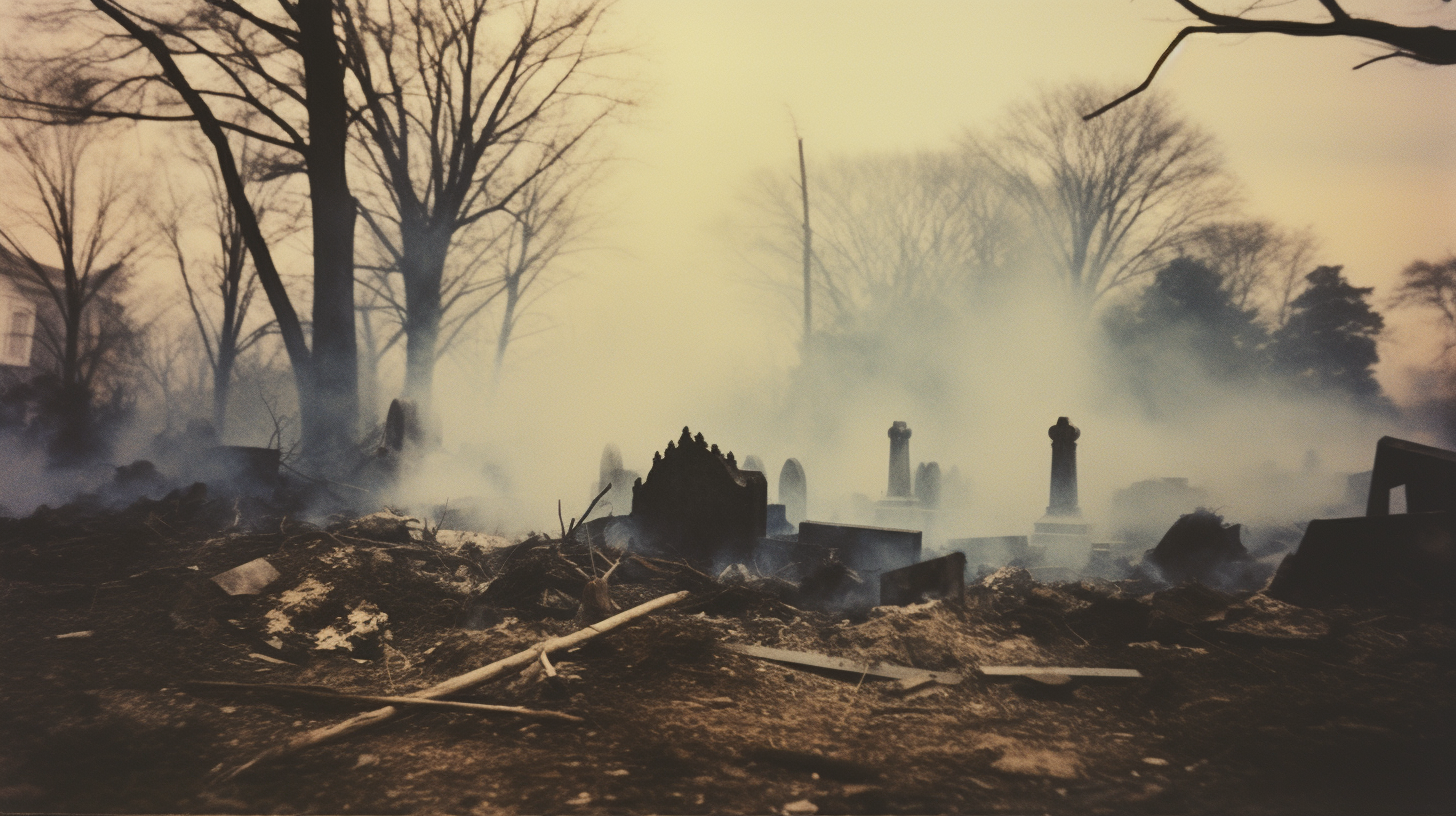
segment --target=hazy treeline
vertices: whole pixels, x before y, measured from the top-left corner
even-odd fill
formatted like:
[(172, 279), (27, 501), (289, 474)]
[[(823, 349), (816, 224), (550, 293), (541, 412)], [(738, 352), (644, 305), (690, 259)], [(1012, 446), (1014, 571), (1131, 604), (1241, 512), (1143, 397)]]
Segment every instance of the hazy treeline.
[[(880, 380), (926, 396), (961, 392), (968, 357), (1020, 354), (1019, 349), (1055, 338), (1066, 356), (1098, 370), (1103, 386), (1134, 397), (1146, 416), (1174, 420), (1205, 405), (1209, 390), (1242, 388), (1314, 397), (1389, 416), (1395, 410), (1375, 377), (1386, 309), (1421, 306), (1453, 331), (1452, 262), (1412, 264), (1396, 293), (1351, 285), (1337, 259), (1324, 257), (1311, 230), (1243, 210), (1236, 180), (1210, 134), (1177, 111), (1168, 96), (1141, 95), (1087, 123), (1081, 116), (1111, 96), (1108, 89), (1077, 83), (1049, 90), (1010, 109), (994, 124), (962, 134), (951, 147), (934, 151), (814, 159), (811, 142), (807, 175), (810, 205), (813, 328), (799, 375), (801, 397)], [(762, 177), (756, 190), (755, 263), (780, 288), (792, 309), (804, 308), (799, 264), (804, 236), (799, 178), (784, 172)], [(1033, 302), (1052, 305), (1051, 319), (1064, 325), (1019, 325), (986, 343), (977, 327)], [(1449, 381), (1455, 369), (1450, 356), (1432, 363), (1433, 379)]]

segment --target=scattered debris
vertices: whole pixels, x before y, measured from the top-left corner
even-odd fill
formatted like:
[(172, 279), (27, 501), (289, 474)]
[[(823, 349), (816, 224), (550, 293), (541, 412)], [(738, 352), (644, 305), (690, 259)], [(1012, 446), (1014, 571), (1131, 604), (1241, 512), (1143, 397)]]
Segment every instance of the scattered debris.
[[(508, 672), (537, 664), (545, 654), (577, 647), (596, 636), (662, 608), (678, 603), (688, 595), (686, 591), (658, 598), (567, 636), (551, 639), (504, 659), (414, 693), (411, 697), (434, 699), (458, 692), (500, 676)], [(364, 729), (394, 717), (398, 710), (393, 707), (386, 707), (359, 715), (338, 725), (314, 730), (267, 750), (224, 775), (225, 779), (233, 779), (260, 763), (273, 761), (305, 749)]]
[[(831, 546), (769, 538), (747, 560), (698, 565), (680, 553), (634, 551), (630, 519), (600, 518), (515, 542), (441, 530), (394, 512), (319, 528), (191, 491), (120, 513), (46, 511), (31, 519), (0, 519), (0, 611), (7, 615), (0, 692), (0, 809), (37, 812), (273, 812), (311, 810), (702, 812), (729, 804), (746, 812), (784, 811), (786, 802), (837, 812), (1264, 810), (1450, 812), (1456, 793), (1445, 771), (1452, 704), (1446, 691), (1456, 640), (1450, 621), (1403, 605), (1306, 608), (1267, 594), (1131, 580), (1044, 583), (1025, 568), (1002, 569), (942, 601), (824, 614), (804, 585), (876, 592), (883, 574), (844, 563)], [(228, 595), (206, 576), (264, 557), (280, 576), (256, 595)], [(350, 743), (254, 774), (230, 775), (233, 765), (274, 744), (265, 759), (354, 734)], [(630, 608), (670, 595), (674, 607), (592, 642), (619, 614), (591, 626), (607, 602)], [(765, 572), (768, 551), (788, 555), (782, 573)], [(1081, 688), (1107, 675), (1145, 679)], [(236, 685), (195, 690), (185, 677)], [(959, 681), (975, 672), (1012, 683)], [(65, 667), (85, 664), (87, 674), (73, 682)], [(320, 652), (318, 639), (353, 645)], [(361, 732), (389, 718), (397, 727)]]
[(1142, 678), (1142, 674), (1134, 669), (1071, 667), (1000, 666), (988, 666), (977, 667), (980, 673), (987, 676), (1041, 676), (1052, 675), (1068, 677), (1105, 678)]
[(214, 681), (195, 681), (189, 685), (204, 688), (232, 689), (335, 700), (409, 707), (436, 708), (481, 713), (502, 713), (537, 719), (550, 719), (576, 723), (585, 722), (584, 718), (560, 712), (532, 709), (516, 706), (494, 705), (394, 695), (351, 694), (305, 686), (278, 684), (250, 684)]
[(280, 577), (280, 573), (264, 558), (258, 558), (214, 576), (210, 579), (230, 595), (249, 595), (258, 594), (266, 587)]
[(902, 680), (908, 678), (917, 679), (928, 676), (935, 682), (944, 685), (954, 685), (962, 682), (962, 676), (953, 672), (930, 671), (882, 663), (871, 664), (813, 653), (741, 644), (726, 644), (725, 648), (747, 656), (800, 666), (869, 678)]
[(95, 635), (94, 630), (81, 630), (57, 635), (54, 637), (58, 640), (67, 639), (78, 639), (89, 638)]

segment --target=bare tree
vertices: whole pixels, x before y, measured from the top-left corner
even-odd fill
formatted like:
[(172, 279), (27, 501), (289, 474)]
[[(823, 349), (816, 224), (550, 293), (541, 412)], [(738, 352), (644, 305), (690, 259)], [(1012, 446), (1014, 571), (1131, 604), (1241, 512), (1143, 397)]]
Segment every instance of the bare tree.
[(1194, 230), (1180, 250), (1204, 262), (1221, 277), (1235, 305), (1240, 309), (1258, 308), (1274, 329), (1283, 325), (1287, 317), (1288, 305), (1297, 294), (1298, 285), (1312, 268), (1316, 242), (1310, 230), (1294, 231), (1284, 230), (1268, 220), (1251, 220), (1214, 222)]
[[(352, 443), (357, 411), (357, 360), (354, 318), (354, 231), (356, 211), (345, 170), (349, 108), (345, 99), (345, 72), (335, 26), (335, 0), (287, 0), (271, 11), (253, 11), (234, 0), (193, 0), (141, 10), (108, 0), (89, 0), (90, 7), (70, 5), (31, 17), (35, 39), (54, 49), (47, 54), (11, 58), (1, 96), (25, 106), (32, 118), (52, 123), (96, 119), (193, 123), (207, 139), (290, 360), (299, 397), (305, 454), (323, 462)], [(237, 162), (234, 139), (252, 140), (289, 153), (289, 160), (275, 170), (302, 173), (308, 180), (312, 239), (312, 347), (261, 228)]]
[(79, 400), (88, 398), (99, 374), (115, 359), (126, 339), (118, 324), (116, 297), (124, 285), (129, 262), (140, 248), (134, 224), (128, 220), (128, 183), (115, 171), (116, 165), (98, 153), (99, 134), (95, 127), (54, 128), (17, 125), (10, 128), (0, 145), (30, 187), (30, 202), (12, 200), (12, 211), (28, 224), (29, 229), (0, 225), (0, 245), (19, 261), (32, 288), (45, 293), (60, 320), (39, 322), (39, 337), (54, 357), (61, 388)]
[(15, 258), (28, 289), (37, 292), (54, 307), (53, 318), (40, 314), (36, 324), (37, 338), (54, 364), (58, 388), (51, 406), (55, 428), (52, 451), (63, 462), (78, 462), (100, 451), (105, 445), (92, 412), (97, 397), (118, 395), (119, 371), (127, 365), (135, 335), (117, 298), (125, 284), (129, 262), (140, 248), (133, 222), (128, 220), (128, 186), (116, 170), (117, 165), (99, 154), (100, 136), (96, 127), (52, 128), (14, 124), (0, 144), (29, 187), (30, 201), (14, 201), (11, 211), (27, 224), (0, 226), (0, 249)]
[(1456, 349), (1456, 255), (1438, 262), (1416, 261), (1407, 266), (1401, 273), (1401, 280), (1394, 297), (1394, 303), (1431, 310), (1438, 316), (1444, 336), (1443, 357)]
[[(228, 405), (237, 359), (275, 328), (274, 321), (248, 321), (258, 279), (249, 257), (237, 212), (212, 161), (194, 141), (187, 140), (181, 152), (204, 179), (202, 203), (195, 197), (179, 198), (174, 192), (170, 210), (160, 218), (158, 226), (176, 262), (194, 323), (212, 378), (212, 422), (219, 439), (226, 433)], [(237, 154), (239, 169), (259, 223), (269, 223), (270, 216), (282, 208), (279, 203), (280, 184), (268, 182), (278, 157), (256, 143), (244, 142)], [(204, 214), (212, 250), (198, 257), (186, 239), (200, 209)], [(292, 231), (302, 213), (292, 212), (274, 221), (268, 236), (270, 243)]]
[[(457, 240), (457, 235), (496, 215), (519, 221), (520, 206), (509, 216), (513, 201), (556, 166), (580, 151), (588, 134), (622, 102), (606, 93), (592, 66), (613, 53), (597, 45), (597, 27), (607, 6), (597, 0), (556, 4), (535, 0), (498, 4), (484, 0), (412, 0), (406, 3), (352, 0), (342, 18), (349, 67), (362, 91), (358, 114), (364, 133), (364, 152), (379, 190), (364, 195), (363, 214), (390, 264), (402, 279), (406, 349), (405, 394), (429, 410), (435, 365), (441, 349), (448, 294), (446, 283), (449, 256), (459, 244), (476, 245), (480, 239)], [(470, 273), (478, 268), (467, 262), (454, 267)], [(463, 280), (456, 293), (472, 288)], [(505, 280), (508, 301), (511, 274)]]
[(1157, 60), (1145, 80), (1135, 88), (1083, 116), (1090, 121), (1148, 89), (1165, 61), (1185, 38), (1198, 33), (1241, 35), (1271, 33), (1301, 37), (1337, 37), (1361, 39), (1388, 47), (1390, 51), (1352, 66), (1357, 69), (1383, 60), (1397, 58), (1435, 65), (1456, 65), (1456, 31), (1435, 26), (1404, 26), (1373, 19), (1352, 16), (1335, 0), (1318, 0), (1328, 19), (1322, 22), (1247, 16), (1262, 3), (1243, 3), (1244, 8), (1237, 15), (1213, 12), (1190, 0), (1174, 0), (1202, 24), (1183, 27)]
[(980, 152), (1000, 170), (1004, 183), (1022, 205), (1065, 285), (1088, 309), (1105, 294), (1165, 265), (1196, 228), (1225, 211), (1232, 201), (1232, 190), (1221, 156), (1209, 135), (1175, 115), (1167, 98), (1148, 95), (1119, 108), (1115, 113), (1084, 124), (1079, 113), (1104, 92), (1094, 86), (1078, 84), (1046, 92), (1033, 102), (1014, 106), (995, 140), (980, 144)]
[[(991, 169), (974, 153), (927, 152), (913, 155), (883, 155), (825, 163), (812, 168), (814, 178), (812, 268), (815, 330), (853, 327), (876, 315), (910, 309), (934, 300), (960, 300), (1005, 271), (1019, 239), (1015, 216)], [(801, 297), (799, 278), (804, 245), (802, 189), (786, 178), (765, 176), (759, 183), (755, 204), (765, 222), (759, 244), (787, 296)]]
[[(523, 336), (517, 329), (534, 304), (560, 280), (558, 263), (562, 256), (573, 250), (590, 228), (582, 208), (582, 189), (591, 183), (599, 165), (577, 166), (558, 164), (545, 174), (536, 176), (521, 192), (508, 210), (511, 219), (500, 248), (500, 283), (495, 291), (503, 301), (495, 343), (494, 374), (499, 380), (507, 350), (512, 343)], [(458, 337), (460, 328), (456, 329), (441, 345), (446, 348)]]

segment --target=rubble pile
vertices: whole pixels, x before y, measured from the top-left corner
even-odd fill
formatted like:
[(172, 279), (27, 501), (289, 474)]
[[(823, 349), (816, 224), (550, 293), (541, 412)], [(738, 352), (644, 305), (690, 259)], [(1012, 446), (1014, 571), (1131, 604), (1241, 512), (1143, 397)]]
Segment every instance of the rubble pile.
[[(631, 551), (597, 522), (517, 541), (446, 529), (388, 511), (314, 525), (270, 507), (213, 498), (200, 486), (118, 510), (75, 506), (0, 521), (0, 745), (0, 808), (7, 811), (712, 813), (1081, 812), (1451, 812), (1456, 788), (1448, 772), (1456, 757), (1456, 632), (1449, 615), (1419, 616), (1363, 606), (1302, 607), (1258, 593), (1188, 581), (1157, 590), (1146, 580), (1040, 583), (1021, 567), (1006, 567), (934, 599), (859, 611), (815, 611), (824, 569), (773, 574), (739, 561), (713, 571), (663, 550)], [(299, 747), (303, 739), (359, 721), (358, 729)]]

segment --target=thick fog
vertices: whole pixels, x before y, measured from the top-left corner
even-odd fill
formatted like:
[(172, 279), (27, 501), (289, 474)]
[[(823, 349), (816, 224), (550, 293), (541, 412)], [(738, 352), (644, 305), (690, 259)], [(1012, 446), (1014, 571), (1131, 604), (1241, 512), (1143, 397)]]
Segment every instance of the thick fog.
[[(808, 474), (810, 518), (862, 522), (857, 494), (875, 501), (886, 489), (889, 424), (902, 419), (912, 428), (911, 460), (958, 469), (963, 489), (948, 501), (943, 536), (1023, 535), (1046, 507), (1051, 424), (1064, 415), (1083, 430), (1078, 452), (1082, 507), (1094, 524), (1105, 524), (1113, 493), (1145, 478), (1187, 477), (1230, 522), (1298, 522), (1344, 502), (1344, 475), (1368, 469), (1376, 438), (1386, 433), (1435, 442), (1426, 429), (1270, 386), (1240, 387), (1202, 377), (1194, 364), (1164, 389), (1179, 396), (1176, 410), (1154, 411), (1129, 388), (1119, 355), (1105, 343), (1098, 312), (1086, 317), (1036, 268), (1010, 268), (1012, 282), (994, 298), (884, 322), (875, 347), (825, 365), (803, 365), (792, 261), (775, 270), (755, 255), (753, 185), (764, 175), (793, 176), (795, 136), (803, 136), (814, 165), (868, 154), (947, 150), (1038, 89), (1088, 77), (1121, 88), (1137, 82), (1177, 27), (1168, 14), (1123, 5), (1001, 4), (656, 3), (623, 1), (611, 21), (611, 35), (635, 46), (626, 76), (640, 104), (603, 135), (604, 178), (587, 199), (600, 225), (580, 249), (561, 260), (559, 282), (542, 301), (497, 379), (489, 333), (467, 339), (439, 362), (435, 390), (444, 443), (388, 499), (425, 515), (442, 503), (473, 509), (475, 522), (509, 534), (555, 527), (558, 499), (567, 518), (580, 514), (594, 493), (603, 445), (619, 445), (626, 468), (646, 475), (653, 455), (688, 426), (725, 450), (763, 459), (773, 501), (783, 460), (797, 457)], [(1158, 81), (1186, 117), (1208, 130), (1221, 144), (1249, 212), (1313, 231), (1322, 243), (1318, 262), (1344, 265), (1351, 280), (1385, 297), (1398, 270), (1415, 258), (1444, 256), (1456, 215), (1453, 75), (1386, 63), (1351, 75), (1360, 46), (1249, 43), (1187, 45)], [(289, 379), (273, 366), (236, 388), (227, 443), (265, 446), (290, 412)], [(1411, 378), (1433, 351), (1419, 319), (1391, 312), (1379, 378), (1398, 402), (1411, 396)], [(41, 482), (17, 453), (0, 482), (12, 511), (59, 499), (76, 484)], [(112, 466), (146, 453), (161, 422), (156, 401), (143, 401), (140, 421), (118, 441)], [(178, 287), (158, 261), (130, 300), (158, 316), (156, 292), (175, 299)], [(377, 420), (402, 379), (400, 360), (386, 356), (371, 413)], [(291, 242), (286, 262), (302, 272), (300, 241)], [(187, 322), (179, 307), (157, 324)]]

